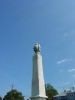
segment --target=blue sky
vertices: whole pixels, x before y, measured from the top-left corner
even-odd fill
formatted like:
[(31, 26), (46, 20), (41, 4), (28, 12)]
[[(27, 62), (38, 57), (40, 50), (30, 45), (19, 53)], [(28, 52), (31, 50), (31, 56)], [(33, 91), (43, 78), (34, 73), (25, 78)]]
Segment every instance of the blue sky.
[(10, 90), (11, 90), (11, 85), (13, 84), (16, 89), (20, 91), (26, 96), (30, 96), (31, 95), (32, 65), (32, 57), (34, 53), (33, 51), (33, 47), (36, 42), (40, 43), (41, 47), (41, 52), (43, 59), (43, 65), (44, 73), (45, 83), (51, 83), (58, 91), (62, 91), (62, 88), (75, 83), (75, 0), (26, 0), (0, 0), (0, 95), (3, 96)]

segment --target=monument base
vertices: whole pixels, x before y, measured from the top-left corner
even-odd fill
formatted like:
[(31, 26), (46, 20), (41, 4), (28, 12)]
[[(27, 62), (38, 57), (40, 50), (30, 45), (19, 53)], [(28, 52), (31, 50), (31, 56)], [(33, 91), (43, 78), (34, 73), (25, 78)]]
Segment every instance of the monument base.
[(49, 97), (45, 96), (37, 96), (33, 97), (30, 97), (31, 100), (45, 100)]

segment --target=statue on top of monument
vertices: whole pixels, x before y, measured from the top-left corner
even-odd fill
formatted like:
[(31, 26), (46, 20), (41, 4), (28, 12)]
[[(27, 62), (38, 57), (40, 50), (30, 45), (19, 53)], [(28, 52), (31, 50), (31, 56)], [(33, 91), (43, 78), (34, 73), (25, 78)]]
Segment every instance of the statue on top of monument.
[(40, 44), (36, 43), (34, 46), (34, 48), (33, 48), (35, 53), (37, 53), (41, 51), (41, 49), (40, 51), (41, 47)]

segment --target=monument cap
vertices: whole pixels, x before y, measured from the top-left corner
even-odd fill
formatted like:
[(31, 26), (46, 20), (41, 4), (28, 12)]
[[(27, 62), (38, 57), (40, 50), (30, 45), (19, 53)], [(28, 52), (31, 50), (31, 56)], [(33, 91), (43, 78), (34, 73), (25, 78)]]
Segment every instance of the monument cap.
[(41, 49), (40, 51), (41, 47), (40, 44), (36, 43), (34, 46), (34, 48), (33, 48), (35, 53), (37, 53), (41, 51)]

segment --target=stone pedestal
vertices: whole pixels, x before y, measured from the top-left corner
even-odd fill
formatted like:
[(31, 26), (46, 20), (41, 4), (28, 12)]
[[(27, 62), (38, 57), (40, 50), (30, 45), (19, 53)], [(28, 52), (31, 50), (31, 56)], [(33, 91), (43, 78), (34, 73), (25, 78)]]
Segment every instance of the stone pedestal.
[(46, 100), (47, 97), (45, 91), (45, 86), (43, 72), (42, 59), (42, 57), (40, 53), (40, 45), (38, 44), (37, 43), (34, 47), (34, 51), (35, 53), (32, 60), (33, 64), (33, 68), (32, 77), (32, 87), (31, 96), (31, 100)]
[(45, 97), (35, 96), (37, 97), (31, 97), (31, 100), (46, 100), (47, 96)]

